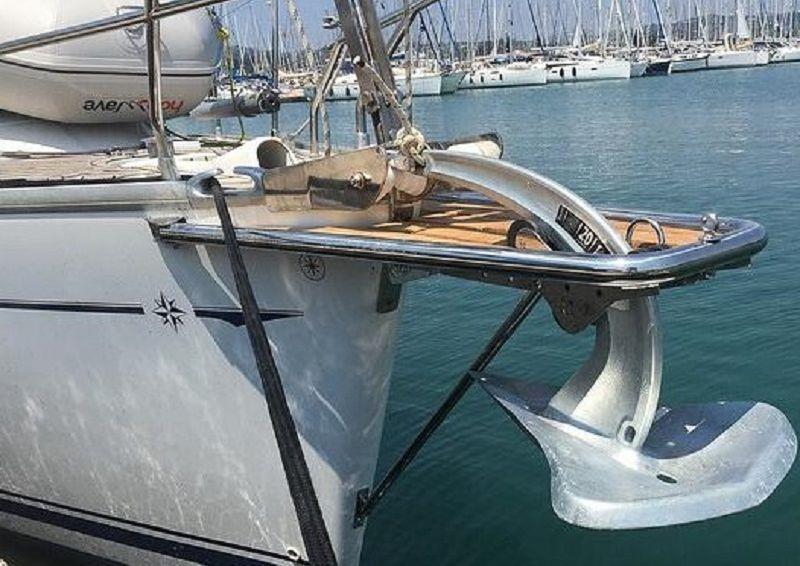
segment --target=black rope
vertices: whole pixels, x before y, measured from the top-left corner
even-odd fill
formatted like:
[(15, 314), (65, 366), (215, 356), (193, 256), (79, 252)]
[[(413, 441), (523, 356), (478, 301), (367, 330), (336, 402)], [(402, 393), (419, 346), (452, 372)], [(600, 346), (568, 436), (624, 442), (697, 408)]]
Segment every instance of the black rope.
[(304, 456), (295, 424), (290, 411), (277, 367), (271, 350), (235, 232), (222, 188), (217, 181), (212, 181), (212, 191), (217, 212), (220, 218), (226, 247), (235, 280), (247, 330), (265, 395), (270, 419), (274, 430), (282, 463), (308, 558), (311, 564), (322, 566), (336, 566), (336, 558), (313, 485), (312, 479)]

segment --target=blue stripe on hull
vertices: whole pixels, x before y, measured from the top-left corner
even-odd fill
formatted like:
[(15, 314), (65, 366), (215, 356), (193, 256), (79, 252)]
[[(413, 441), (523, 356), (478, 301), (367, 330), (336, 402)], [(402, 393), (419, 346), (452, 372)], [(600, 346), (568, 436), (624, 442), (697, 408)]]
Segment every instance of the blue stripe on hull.
[[(279, 560), (281, 564), (291, 561), (290, 557), (276, 553), (184, 533), (164, 528), (62, 505), (0, 489), (0, 512), (68, 530), (102, 540), (182, 560), (187, 560), (200, 564), (258, 566), (280, 564), (270, 560)], [(256, 558), (247, 554), (260, 556)], [(299, 561), (302, 565), (308, 562)]]

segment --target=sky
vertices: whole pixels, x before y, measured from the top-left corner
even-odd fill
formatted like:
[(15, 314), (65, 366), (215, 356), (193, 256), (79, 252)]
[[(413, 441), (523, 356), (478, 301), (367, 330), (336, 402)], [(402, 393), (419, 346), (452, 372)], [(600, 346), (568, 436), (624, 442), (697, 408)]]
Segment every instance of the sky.
[[(321, 25), (323, 17), (327, 15), (336, 15), (334, 0), (295, 0), (301, 17), (303, 21), (313, 47), (318, 47), (328, 44), (338, 35), (338, 31), (328, 31), (323, 29)], [(270, 15), (274, 0), (229, 0), (225, 8), (236, 23), (235, 27), (242, 30), (252, 26), (251, 21), (257, 18), (264, 26), (271, 27), (271, 20)], [(472, 6), (473, 11), (477, 11), (485, 0), (444, 0), (448, 10), (453, 6), (457, 6), (459, 10), (464, 10), (466, 6)], [(402, 6), (402, 0), (374, 0), (379, 16), (396, 9)], [(288, 22), (285, 10), (286, 0), (278, 0), (281, 8), (281, 18), (283, 26)], [(496, 0), (498, 5), (511, 4), (522, 6), (525, 0)], [(438, 20), (439, 8), (433, 5), (426, 13)], [(244, 43), (249, 44), (253, 42), (250, 38), (253, 33), (239, 32), (246, 37)], [(454, 32), (459, 36), (460, 26), (456, 24)], [(542, 1), (558, 2), (563, 0), (537, 0)]]
[[(296, 0), (298, 10), (303, 21), (313, 47), (318, 47), (334, 38), (332, 33), (322, 29), (321, 23), (324, 16), (336, 14), (333, 0)], [(240, 29), (247, 26), (249, 21), (255, 17), (259, 22), (271, 24), (270, 16), (274, 0), (231, 0), (224, 5), (232, 19)], [(286, 22), (286, 0), (278, 0), (281, 8), (281, 19)]]
[[(229, 0), (224, 8), (230, 15), (236, 35), (244, 36), (244, 45), (259, 44), (250, 38), (256, 33), (266, 34), (271, 25), (270, 13), (273, 0)], [(339, 33), (324, 30), (321, 25), (324, 15), (336, 15), (334, 0), (295, 0), (302, 19), (313, 47), (319, 47), (330, 43)], [(595, 9), (600, 2), (605, 14), (613, 0), (531, 0), (541, 16), (541, 9), (546, 9), (557, 19), (563, 19), (567, 27), (574, 28), (575, 13), (574, 6), (581, 5), (584, 29), (593, 26), (596, 16)], [(454, 35), (460, 39), (464, 39), (469, 25), (467, 12), (472, 12), (473, 35), (477, 36), (474, 28), (483, 26), (484, 34), (488, 23), (485, 15), (480, 25), (481, 8), (487, 0), (444, 0), (444, 10), (449, 13)], [(514, 38), (530, 39), (533, 35), (527, 0), (490, 0), (487, 6), (496, 4), (499, 12), (498, 19), (506, 22), (513, 21), (513, 26), (505, 28)], [(621, 0), (626, 12), (631, 2), (636, 2), (642, 13), (642, 20), (652, 21), (652, 0)], [(374, 0), (380, 16), (402, 6), (402, 0)], [(438, 25), (440, 10), (438, 6), (432, 6), (426, 13)], [(280, 3), (282, 27), (287, 24), (286, 0), (276, 0)], [(671, 4), (694, 5), (688, 0), (673, 0)], [(254, 21), (260, 22), (262, 32), (242, 30), (255, 29)], [(733, 0), (715, 0), (732, 4)]]
[[(458, 39), (465, 39), (467, 30), (472, 26), (471, 36), (477, 38), (489, 28), (488, 11), (482, 11), (482, 6), (497, 6), (501, 28), (499, 36), (507, 31), (515, 39), (529, 39), (533, 37), (533, 33), (527, 0), (491, 0), (485, 5), (486, 0), (443, 0), (453, 32)], [(607, 16), (613, 0), (530, 0), (541, 21), (555, 30), (556, 22), (570, 33), (576, 27), (577, 13), (581, 13), (581, 28), (585, 31), (607, 26)], [(229, 14), (235, 34), (243, 37), (245, 46), (262, 44), (271, 26), (272, 2), (278, 1), (282, 11), (281, 22), (283, 31), (289, 20), (286, 11), (286, 0), (231, 0), (224, 5)], [(321, 27), (323, 16), (336, 14), (334, 0), (295, 0), (302, 19), (313, 47), (318, 47), (328, 44), (338, 35), (338, 31), (327, 31)], [(652, 0), (621, 0), (620, 6), (622, 15), (629, 23), (633, 21), (632, 9), (638, 6), (639, 16), (644, 25), (655, 21)], [(676, 21), (694, 16), (695, 0), (661, 0), (662, 11), (669, 20)], [(699, 5), (725, 13), (732, 14), (735, 0), (700, 0)], [(380, 15), (402, 6), (402, 0), (374, 0)], [(438, 6), (432, 6), (427, 13), (434, 25), (438, 25), (440, 10)], [(776, 5), (783, 7), (791, 5), (796, 0), (768, 0), (767, 4), (772, 7)], [(743, 5), (752, 9), (760, 0), (745, 0)], [(597, 14), (598, 6), (602, 6), (602, 17)]]

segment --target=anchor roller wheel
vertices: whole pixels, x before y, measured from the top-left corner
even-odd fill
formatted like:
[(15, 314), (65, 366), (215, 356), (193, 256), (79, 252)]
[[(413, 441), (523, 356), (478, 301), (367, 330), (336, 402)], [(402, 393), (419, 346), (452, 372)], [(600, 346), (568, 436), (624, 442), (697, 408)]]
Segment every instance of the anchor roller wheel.
[[(761, 403), (713, 403), (658, 410), (662, 365), (661, 335), (655, 298), (592, 284), (544, 280), (541, 288), (560, 327), (572, 333), (594, 326), (596, 343), (590, 357), (561, 388), (474, 374), (486, 391), (534, 438), (547, 457), (551, 470), (551, 493), (554, 510), (565, 521), (589, 528), (618, 529), (660, 526), (707, 519), (756, 506), (772, 492), (787, 473), (795, 457), (797, 441), (791, 425), (779, 410)], [(427, 176), (454, 186), (476, 191), (519, 214), (553, 250), (589, 254), (628, 254), (631, 248), (599, 212), (564, 187), (520, 167), (500, 161), (451, 152), (428, 151)]]

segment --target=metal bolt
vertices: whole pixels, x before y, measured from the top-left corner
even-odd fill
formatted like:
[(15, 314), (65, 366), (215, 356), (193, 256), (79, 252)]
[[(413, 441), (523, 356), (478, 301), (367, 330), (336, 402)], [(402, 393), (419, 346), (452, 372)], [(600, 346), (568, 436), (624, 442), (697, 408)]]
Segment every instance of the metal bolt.
[(712, 212), (704, 215), (701, 220), (701, 224), (703, 232), (703, 242), (711, 242), (716, 241), (720, 238), (717, 234), (720, 224), (717, 214)]

